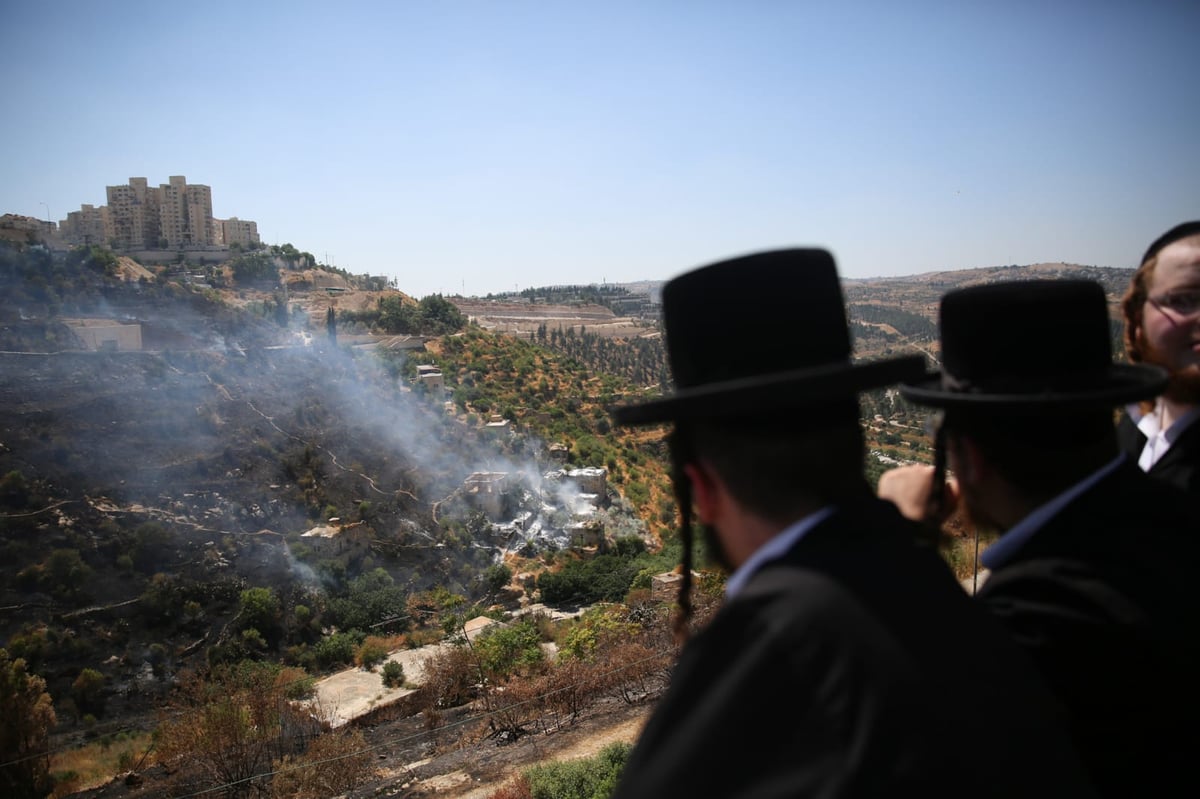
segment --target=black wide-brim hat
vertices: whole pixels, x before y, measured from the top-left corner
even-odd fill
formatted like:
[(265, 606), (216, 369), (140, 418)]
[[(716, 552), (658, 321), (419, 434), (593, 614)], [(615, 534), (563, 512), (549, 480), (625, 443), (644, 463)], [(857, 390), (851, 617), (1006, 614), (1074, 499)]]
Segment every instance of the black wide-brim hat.
[(662, 294), (663, 317), (668, 356), (675, 389), (670, 395), (638, 404), (614, 407), (611, 414), (619, 425), (634, 425), (705, 418), (743, 417), (765, 412), (808, 408), (856, 397), (858, 392), (917, 378), (925, 372), (924, 355), (914, 355), (859, 364), (851, 363), (851, 343), (840, 281), (833, 257), (826, 249), (775, 249), (700, 266), (665, 283)]
[(1194, 220), (1178, 224), (1162, 234), (1154, 241), (1149, 246), (1142, 257), (1140, 264), (1144, 264), (1168, 246), (1182, 239), (1200, 235), (1200, 220)]
[(1114, 363), (1108, 305), (1103, 288), (1096, 281), (1073, 279), (1012, 281), (974, 286), (948, 292), (941, 301), (939, 315), (942, 369), (918, 381), (906, 381), (900, 387), (901, 395), (914, 403), (948, 409), (957, 408), (1046, 410), (1114, 406), (1159, 395), (1167, 385), (1167, 371), (1153, 365)]

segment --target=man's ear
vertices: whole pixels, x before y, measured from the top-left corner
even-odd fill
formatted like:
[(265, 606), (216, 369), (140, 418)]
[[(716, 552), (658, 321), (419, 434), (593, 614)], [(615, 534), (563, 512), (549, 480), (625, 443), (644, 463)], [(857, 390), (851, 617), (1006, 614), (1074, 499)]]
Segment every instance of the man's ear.
[(961, 434), (948, 434), (946, 442), (948, 459), (948, 465), (961, 485), (969, 485), (978, 483), (983, 478), (988, 469), (988, 465), (977, 445), (970, 436)]
[(703, 524), (710, 524), (717, 515), (720, 503), (720, 495), (715, 476), (710, 469), (700, 462), (691, 462), (683, 465), (683, 470), (691, 484), (693, 502), (695, 506), (697, 519)]
[(1136, 362), (1140, 362), (1144, 360), (1143, 356), (1146, 351), (1145, 336), (1144, 331), (1145, 327), (1144, 314), (1138, 319), (1136, 325), (1134, 325), (1132, 338), (1133, 352), (1129, 353), (1130, 359)]

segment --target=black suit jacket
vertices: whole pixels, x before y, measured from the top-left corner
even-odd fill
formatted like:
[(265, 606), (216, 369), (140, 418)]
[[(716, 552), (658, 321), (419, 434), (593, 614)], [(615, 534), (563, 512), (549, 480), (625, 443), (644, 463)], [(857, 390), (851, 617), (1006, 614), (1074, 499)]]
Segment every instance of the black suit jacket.
[[(1151, 476), (1165, 480), (1190, 492), (1200, 498), (1200, 419), (1192, 422), (1148, 472)], [(1137, 462), (1147, 440), (1127, 413), (1123, 413), (1117, 427), (1118, 438), (1121, 450)]]
[(1200, 749), (1200, 655), (1200, 596), (1195, 581), (1200, 524), (1195, 498), (1164, 482), (1148, 476), (1127, 458), (1120, 468), (1065, 507), (1033, 535), (1008, 563), (995, 567), (977, 596), (995, 612), (1035, 661), (1070, 713), (1072, 733), (1101, 793), (1115, 797), (1175, 796), (1174, 787), (1192, 780), (1192, 765)]
[(683, 649), (667, 693), (660, 699), (628, 759), (615, 795), (616, 799), (680, 797), (1070, 797), (1093, 796), (1052, 699), (1031, 664), (984, 608), (966, 596), (937, 552), (913, 543), (920, 534), (890, 504), (868, 496), (859, 507), (843, 508), (808, 532), (783, 559), (765, 567)]

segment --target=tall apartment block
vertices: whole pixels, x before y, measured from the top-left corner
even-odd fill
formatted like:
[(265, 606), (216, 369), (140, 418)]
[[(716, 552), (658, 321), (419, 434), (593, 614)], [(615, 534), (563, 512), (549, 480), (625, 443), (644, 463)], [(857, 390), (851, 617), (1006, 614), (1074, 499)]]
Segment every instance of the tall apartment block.
[(148, 186), (146, 178), (130, 178), (128, 185), (110, 186), (106, 187), (108, 214), (107, 240), (114, 248), (127, 250), (159, 248), (160, 234), (160, 190)]
[(188, 185), (184, 176), (170, 176), (168, 184), (160, 186), (161, 198), (159, 208), (160, 238), (165, 240), (167, 249), (188, 249), (212, 244), (212, 212), (211, 189), (205, 185)]
[(183, 250), (240, 243), (244, 246), (260, 243), (256, 222), (236, 219), (220, 220), (213, 217), (211, 188), (206, 185), (188, 185), (185, 176), (171, 176), (168, 183), (153, 187), (142, 177), (130, 178), (128, 185), (106, 186), (107, 205), (97, 209), (85, 204), (79, 212), (72, 212), (62, 224), (64, 239), (70, 244), (106, 243), (118, 250)]

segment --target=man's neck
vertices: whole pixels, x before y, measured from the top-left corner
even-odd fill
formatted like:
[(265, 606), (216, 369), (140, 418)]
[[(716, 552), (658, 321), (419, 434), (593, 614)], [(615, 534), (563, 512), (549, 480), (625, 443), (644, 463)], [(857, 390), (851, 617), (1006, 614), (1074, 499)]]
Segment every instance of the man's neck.
[(1164, 396), (1160, 398), (1158, 410), (1161, 414), (1160, 419), (1160, 430), (1164, 431), (1169, 430), (1174, 423), (1198, 407), (1195, 403), (1182, 401)]

